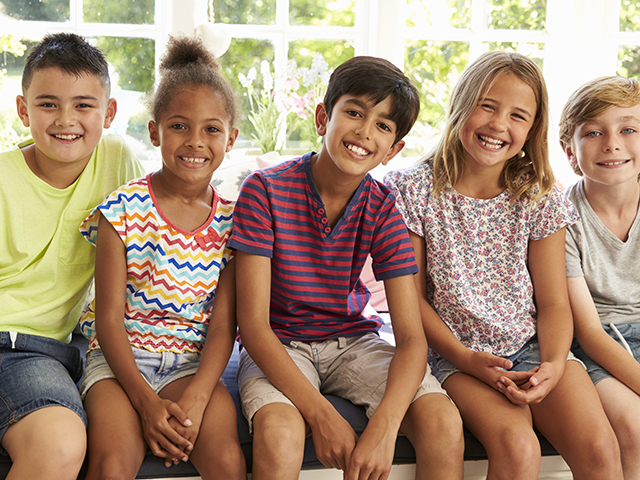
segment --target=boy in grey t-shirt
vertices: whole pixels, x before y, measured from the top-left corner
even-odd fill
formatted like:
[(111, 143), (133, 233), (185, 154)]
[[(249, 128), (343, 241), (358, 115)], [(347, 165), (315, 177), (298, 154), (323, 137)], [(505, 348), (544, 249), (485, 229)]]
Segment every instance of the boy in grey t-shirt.
[(574, 170), (583, 178), (565, 192), (579, 211), (581, 221), (567, 228), (566, 247), (567, 283), (574, 320), (575, 333), (578, 343), (574, 345), (574, 353), (585, 362), (619, 442), (625, 478), (640, 478), (640, 267), (640, 229), (638, 211), (640, 194), (640, 81), (619, 77), (602, 77), (587, 83), (574, 92), (563, 109), (560, 121), (560, 142)]

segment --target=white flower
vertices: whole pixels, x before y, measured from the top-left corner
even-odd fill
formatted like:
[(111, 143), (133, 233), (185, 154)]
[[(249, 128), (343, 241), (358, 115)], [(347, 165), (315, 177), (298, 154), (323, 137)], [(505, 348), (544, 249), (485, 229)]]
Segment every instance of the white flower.
[(274, 80), (270, 70), (270, 65), (268, 61), (264, 60), (261, 63), (261, 74), (263, 78), (263, 91), (269, 92), (273, 89), (274, 85)]

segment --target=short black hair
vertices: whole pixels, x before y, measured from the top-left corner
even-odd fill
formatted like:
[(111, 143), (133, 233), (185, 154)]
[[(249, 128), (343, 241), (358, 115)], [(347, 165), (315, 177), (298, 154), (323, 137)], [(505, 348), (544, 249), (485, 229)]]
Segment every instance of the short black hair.
[(24, 96), (36, 71), (48, 68), (58, 68), (72, 75), (90, 74), (98, 77), (108, 97), (110, 93), (110, 80), (107, 62), (102, 52), (96, 47), (91, 45), (81, 36), (71, 33), (62, 32), (46, 35), (41, 42), (32, 47), (27, 57), (22, 77), (22, 88)]
[(418, 116), (420, 108), (419, 94), (417, 89), (398, 67), (383, 58), (368, 56), (356, 56), (343, 63), (335, 69), (330, 78), (323, 102), (328, 116), (331, 117), (332, 110), (339, 98), (344, 95), (362, 96), (369, 97), (376, 105), (390, 96), (393, 101), (393, 108), (390, 119), (396, 124), (397, 133), (394, 145), (410, 131)]

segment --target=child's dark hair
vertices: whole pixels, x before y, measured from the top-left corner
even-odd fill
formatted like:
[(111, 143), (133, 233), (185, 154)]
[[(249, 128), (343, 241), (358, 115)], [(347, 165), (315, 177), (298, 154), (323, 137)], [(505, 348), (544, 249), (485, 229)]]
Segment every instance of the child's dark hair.
[(58, 68), (72, 75), (90, 74), (98, 77), (108, 97), (110, 93), (110, 81), (108, 65), (101, 51), (96, 47), (91, 45), (81, 36), (71, 33), (56, 33), (47, 35), (31, 49), (27, 57), (22, 77), (22, 90), (24, 96), (33, 78), (34, 72), (48, 68)]
[(159, 69), (161, 78), (156, 87), (155, 91), (148, 100), (148, 107), (153, 120), (158, 122), (161, 116), (167, 109), (171, 101), (177, 93), (186, 88), (201, 87), (208, 87), (221, 94), (225, 102), (225, 109), (231, 127), (235, 127), (238, 119), (238, 110), (236, 97), (229, 83), (222, 74), (220, 65), (213, 54), (205, 47), (201, 39), (180, 36), (170, 38), (167, 45), (167, 52), (163, 57)]
[(331, 75), (323, 101), (328, 116), (331, 117), (332, 110), (339, 98), (344, 95), (362, 96), (369, 97), (376, 105), (388, 97), (393, 99), (393, 108), (390, 119), (396, 124), (397, 133), (394, 145), (410, 131), (418, 116), (420, 108), (420, 102), (418, 90), (403, 73), (400, 69), (387, 60), (378, 57), (364, 56), (358, 56), (350, 59), (338, 66)]

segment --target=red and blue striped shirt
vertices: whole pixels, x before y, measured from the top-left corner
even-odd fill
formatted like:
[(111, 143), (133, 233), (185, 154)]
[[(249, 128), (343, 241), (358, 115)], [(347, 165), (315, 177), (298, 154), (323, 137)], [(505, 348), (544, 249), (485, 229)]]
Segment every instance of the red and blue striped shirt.
[(390, 189), (367, 174), (354, 194), (343, 215), (333, 229), (329, 227), (322, 200), (312, 180), (310, 154), (270, 168), (254, 172), (243, 183), (234, 212), (233, 231), (227, 247), (241, 251), (271, 258), (271, 296), (270, 317), (271, 327), (281, 341), (322, 341), (330, 338), (356, 336), (378, 330), (382, 323), (380, 317), (364, 313), (370, 294), (360, 277), (367, 255), (371, 253), (375, 278), (381, 280), (417, 273), (414, 252), (403, 220), (395, 206), (395, 198)]

